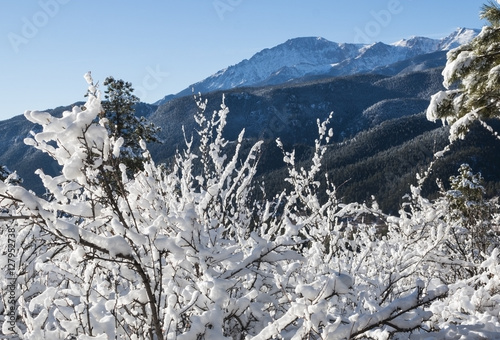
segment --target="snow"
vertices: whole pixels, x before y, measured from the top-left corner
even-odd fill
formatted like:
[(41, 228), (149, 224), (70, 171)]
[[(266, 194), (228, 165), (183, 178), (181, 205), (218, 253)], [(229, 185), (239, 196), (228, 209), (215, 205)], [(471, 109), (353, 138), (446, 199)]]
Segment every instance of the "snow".
[(403, 39), (390, 45), (398, 47), (406, 50), (410, 50), (411, 55), (424, 54), (434, 52), (440, 50), (440, 45), (441, 41), (434, 39), (422, 37), (413, 37), (409, 39)]
[(477, 29), (457, 28), (454, 33), (440, 41), (440, 47), (439, 45), (440, 50), (450, 50), (458, 47), (458, 46), (466, 44), (473, 40), (481, 31)]
[(121, 148), (124, 142), (124, 141), (123, 137), (119, 137), (113, 144), (113, 149), (112, 153), (115, 158), (119, 157)]
[(108, 252), (111, 257), (122, 256), (132, 256), (133, 253), (129, 243), (125, 240), (123, 236), (119, 235), (108, 237), (103, 236), (95, 234), (83, 229), (79, 229), (80, 239), (84, 240), (96, 246), (100, 251)]
[(346, 274), (339, 273), (329, 276), (320, 276), (317, 280), (310, 284), (299, 284), (294, 291), (298, 294), (311, 301), (320, 299), (334, 295), (343, 294), (347, 294), (352, 286), (353, 282), (352, 278)]
[(84, 78), (89, 85), (92, 85), (93, 83), (93, 81), (90, 70), (89, 72), (88, 72), (84, 74)]
[(58, 220), (55, 225), (55, 227), (61, 234), (63, 236), (76, 241), (77, 243), (79, 240), (79, 232), (78, 227), (71, 223), (62, 220)]
[(500, 80), (500, 65), (498, 65), (493, 67), (492, 67), (489, 72), (488, 75), (487, 87), (494, 90)]
[[(453, 85), (454, 77), (461, 74), (463, 69), (467, 68), (474, 60), (476, 56), (473, 51), (461, 51), (454, 60), (447, 62), (447, 63), (442, 73), (444, 79), (443, 86), (448, 89)], [(447, 53), (454, 53), (453, 50)], [(450, 59), (448, 56), (448, 60)]]
[(426, 111), (426, 116), (429, 121), (433, 121), (433, 122), (441, 118), (438, 115), (438, 108), (441, 104), (442, 103), (450, 97), (450, 95), (449, 91), (440, 91), (435, 94), (431, 96), (431, 97), (430, 103)]
[(462, 117), (455, 121), (450, 127), (450, 140), (452, 141), (464, 137), (464, 133), (467, 129), (472, 123), (473, 122), (478, 119), (478, 114), (474, 111), (473, 111), (466, 114)]
[(464, 43), (468, 43), (478, 34), (477, 30), (458, 28), (455, 32), (442, 39), (433, 39), (421, 37), (413, 37), (409, 39), (404, 39), (389, 45), (380, 43), (374, 44), (359, 44), (331, 42), (323, 38), (313, 37), (296, 38), (274, 47), (260, 51), (249, 59), (219, 71), (213, 75), (199, 82), (189, 86), (197, 91), (208, 92), (233, 88), (243, 86), (255, 86), (267, 84), (283, 83), (290, 79), (311, 75), (329, 73), (337, 75), (348, 75), (363, 72), (404, 60), (416, 55), (440, 51), (445, 51)]
[[(213, 116), (197, 116), (201, 152), (191, 150), (191, 141), (185, 151), (176, 154), (175, 162), (168, 171), (148, 160), (132, 178), (125, 176), (125, 164), (116, 168), (106, 164), (106, 157), (119, 157), (120, 140), (109, 137), (101, 122), (93, 121), (100, 107), (100, 93), (90, 94), (85, 111), (74, 109), (57, 118), (38, 112), (28, 112), (26, 116), (43, 127), (27, 142), (56, 159), (62, 166), (61, 172), (53, 177), (37, 171), (50, 195), (40, 197), (16, 184), (0, 181), (0, 213), (12, 220), (0, 220), (0, 249), (5, 256), (1, 263), (9, 265), (9, 256), (14, 259), (17, 323), (24, 339), (65, 339), (77, 334), (80, 339), (149, 338), (152, 331), (158, 338), (195, 339), (199, 338), (294, 339), (313, 338), (336, 339), (369, 337), (378, 339), (395, 338), (498, 338), (500, 333), (500, 264), (497, 235), (492, 232), (490, 248), (478, 250), (470, 239), (473, 235), (460, 220), (452, 220), (450, 199), (456, 193), (451, 191), (433, 201), (423, 198), (419, 187), (412, 187), (410, 198), (397, 215), (387, 217), (375, 204), (339, 203), (334, 186), (317, 178), (324, 156), (323, 138), (330, 134), (327, 121), (317, 123), (319, 135), (311, 162), (296, 168), (293, 151), (285, 151), (283, 144), (277, 141), (287, 162), (289, 186), (275, 198), (254, 202), (253, 182), (260, 142), (256, 143), (246, 158), (239, 155), (244, 133), (230, 143), (221, 136), (228, 112), (224, 104)], [(102, 188), (102, 176), (95, 164), (105, 164), (121, 188), (111, 193)], [(6, 271), (0, 271), (0, 289), (4, 297), (10, 294)], [(451, 95), (443, 91), (432, 98), (434, 109)], [(471, 113), (454, 123), (452, 130), (477, 118)], [(498, 216), (481, 222), (494, 230), (498, 227)], [(373, 221), (384, 221), (386, 232), (381, 236)], [(85, 74), (90, 90), (96, 89), (89, 74)], [(321, 189), (329, 195), (323, 201), (317, 197)], [(436, 111), (431, 109), (427, 116), (437, 119)], [(7, 320), (3, 314), (0, 318), (5, 330)], [(466, 251), (456, 251), (457, 241)], [(201, 111), (206, 105), (201, 99), (198, 104)], [(469, 187), (476, 187), (478, 183), (464, 182)], [(487, 201), (498, 209), (498, 203)], [(468, 254), (479, 254), (473, 260)]]

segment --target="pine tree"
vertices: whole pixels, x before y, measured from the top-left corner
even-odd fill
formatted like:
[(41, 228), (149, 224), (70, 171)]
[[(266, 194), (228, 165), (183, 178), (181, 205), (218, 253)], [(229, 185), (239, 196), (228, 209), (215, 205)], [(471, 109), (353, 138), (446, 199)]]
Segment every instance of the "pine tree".
[(448, 203), (448, 211), (447, 218), (450, 225), (455, 241), (453, 247), (466, 258), (469, 258), (474, 261), (483, 261), (482, 254), (487, 253), (489, 247), (493, 247), (498, 245), (498, 237), (492, 229), (492, 216), (497, 212), (493, 201), (485, 200), (485, 195), (484, 180), (480, 173), (474, 173), (468, 164), (462, 164), (458, 170), (459, 176), (450, 176), (450, 181), (451, 189), (446, 192), (445, 196)]
[(433, 95), (427, 111), (428, 119), (434, 121), (440, 119), (451, 124), (451, 139), (463, 138), (468, 131), (472, 122), (478, 120), (486, 126), (484, 121), (491, 118), (500, 118), (500, 96), (500, 8), (498, 4), (491, 2), (482, 7), (481, 18), (489, 20), (490, 25), (484, 27), (479, 35), (470, 42), (448, 52), (446, 66), (443, 72), (444, 80), (443, 84), (447, 90), (439, 92)]
[(450, 181), (451, 189), (445, 193), (449, 203), (449, 217), (463, 226), (467, 228), (473, 228), (477, 223), (489, 219), (490, 213), (484, 198), (485, 190), (483, 185), (484, 181), (480, 173), (473, 174), (471, 167), (467, 164), (462, 164), (458, 170), (459, 176), (450, 176)]
[(110, 135), (116, 139), (123, 138), (123, 143), (120, 150), (120, 162), (124, 163), (127, 167), (129, 175), (143, 169), (143, 163), (144, 159), (141, 141), (146, 142), (160, 142), (157, 134), (160, 129), (152, 123), (148, 123), (144, 117), (136, 117), (134, 107), (140, 100), (133, 93), (134, 90), (130, 82), (126, 82), (120, 79), (118, 81), (111, 76), (106, 78), (103, 84), (108, 88), (104, 91), (106, 100), (102, 102), (103, 111), (100, 118), (106, 118), (107, 122), (106, 126)]

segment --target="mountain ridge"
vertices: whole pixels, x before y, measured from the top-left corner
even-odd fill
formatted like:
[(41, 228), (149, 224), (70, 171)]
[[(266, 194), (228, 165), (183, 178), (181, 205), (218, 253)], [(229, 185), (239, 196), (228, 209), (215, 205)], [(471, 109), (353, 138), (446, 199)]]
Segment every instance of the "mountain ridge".
[(304, 77), (319, 76), (343, 76), (369, 72), (374, 70), (386, 68), (390, 65), (424, 55), (451, 49), (469, 41), (479, 33), (479, 29), (457, 28), (453, 33), (441, 39), (435, 39), (415, 36), (389, 44), (378, 42), (371, 44), (337, 43), (321, 37), (297, 37), (270, 48), (266, 48), (256, 53), (252, 57), (218, 71), (212, 75), (194, 84), (174, 95), (170, 94), (153, 104), (160, 105), (174, 98), (190, 95), (192, 91), (204, 93), (240, 87), (276, 85)]

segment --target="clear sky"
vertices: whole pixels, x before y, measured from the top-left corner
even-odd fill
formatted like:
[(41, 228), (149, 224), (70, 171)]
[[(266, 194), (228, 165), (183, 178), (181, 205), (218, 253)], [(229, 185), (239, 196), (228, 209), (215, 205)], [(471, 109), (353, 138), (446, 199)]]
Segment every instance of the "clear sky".
[(91, 71), (95, 81), (102, 82), (109, 75), (131, 82), (142, 101), (153, 102), (168, 94), (176, 93), (219, 70), (249, 58), (258, 51), (275, 46), (291, 38), (309, 36), (320, 36), (334, 42), (381, 42), (389, 43), (416, 35), (439, 38), (449, 35), (458, 27), (480, 28), (486, 23), (479, 19), (479, 11), (486, 0), (256, 0), (41, 0), (0, 0), (0, 121), (21, 114), (28, 109), (42, 110), (72, 103), (84, 99), (86, 84), (83, 77), (85, 72)]

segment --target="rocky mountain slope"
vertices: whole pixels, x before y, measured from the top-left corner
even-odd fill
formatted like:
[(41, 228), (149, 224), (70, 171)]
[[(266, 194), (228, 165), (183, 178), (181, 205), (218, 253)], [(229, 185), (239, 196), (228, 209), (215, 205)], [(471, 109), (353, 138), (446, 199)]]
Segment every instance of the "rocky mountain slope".
[(392, 44), (385, 44), (380, 42), (368, 45), (364, 44), (338, 43), (329, 41), (320, 37), (306, 37), (291, 39), (275, 47), (262, 50), (250, 58), (228, 67), (203, 80), (192, 85), (174, 96), (170, 95), (157, 103), (164, 103), (170, 99), (190, 94), (192, 89), (203, 93), (240, 87), (276, 85), (299, 78), (322, 75), (333, 76), (343, 76), (371, 72), (389, 65), (427, 54), (448, 50), (471, 40), (480, 31), (471, 29), (460, 28), (448, 36), (442, 39), (433, 39), (422, 37), (415, 37), (401, 40)]

